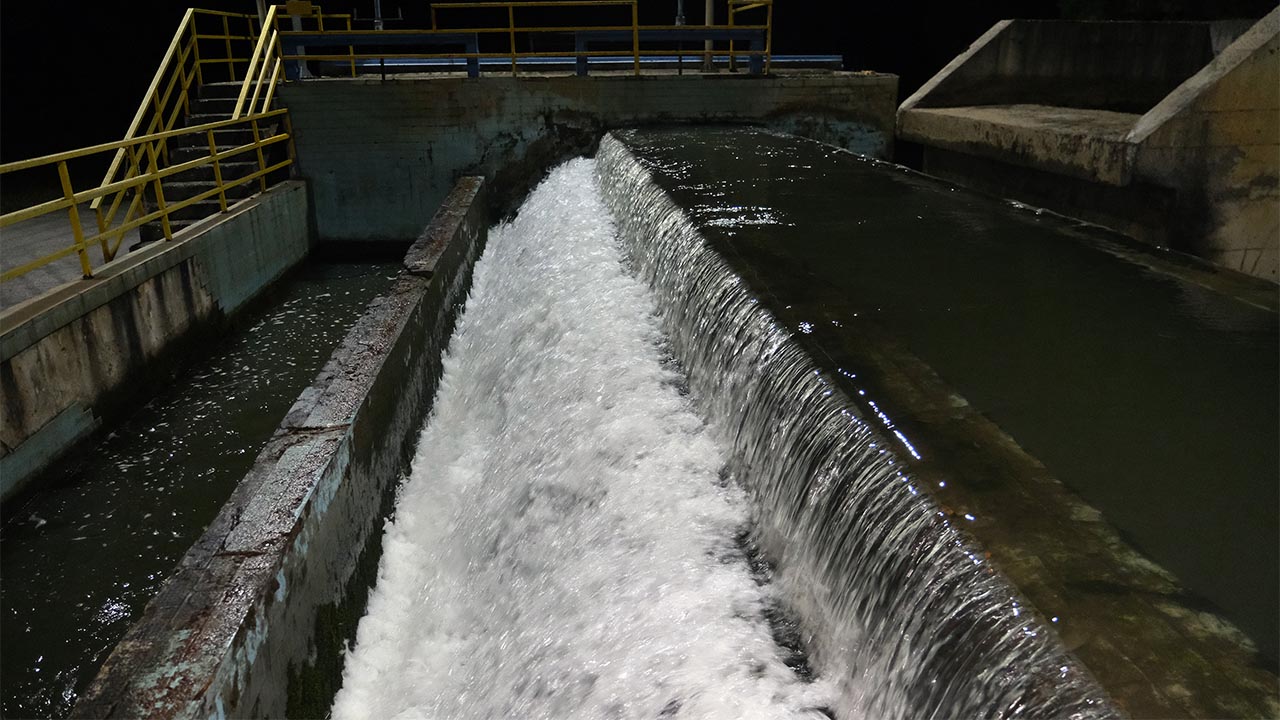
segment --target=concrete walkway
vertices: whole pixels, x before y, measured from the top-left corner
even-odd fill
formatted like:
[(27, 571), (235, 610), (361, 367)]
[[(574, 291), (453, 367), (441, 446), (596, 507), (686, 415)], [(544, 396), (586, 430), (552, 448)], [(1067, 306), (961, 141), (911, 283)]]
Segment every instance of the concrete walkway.
[[(68, 212), (62, 211), (27, 220), (0, 231), (0, 273), (72, 245), (75, 241)], [(0, 310), (6, 310), (18, 304), (66, 283), (82, 280), (82, 271), (77, 254), (71, 254), (14, 279), (0, 284)], [(86, 237), (98, 233), (94, 216), (86, 202), (78, 207), (82, 228)], [(138, 243), (138, 230), (127, 232), (116, 257), (127, 254), (128, 248)], [(96, 268), (103, 264), (101, 249), (95, 245), (89, 249), (91, 265)]]

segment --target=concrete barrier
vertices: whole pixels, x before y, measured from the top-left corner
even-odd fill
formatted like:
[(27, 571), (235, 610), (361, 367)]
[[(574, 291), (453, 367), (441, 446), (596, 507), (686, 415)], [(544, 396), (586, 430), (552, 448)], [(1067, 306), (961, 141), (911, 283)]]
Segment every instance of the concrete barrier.
[(1187, 23), (1006, 21), (997, 24), (899, 107), (898, 138), (923, 146), (923, 170), (970, 186), (1100, 223), (1143, 241), (1195, 254), (1228, 268), (1275, 281), (1280, 278), (1280, 17), (1278, 8), (1256, 22)]
[(8, 500), (25, 487), (38, 472), (101, 424), (141, 387), (145, 394), (151, 387), (140, 381), (179, 346), (210, 331), (307, 255), (310, 247), (306, 191), (303, 183), (291, 180), (235, 205), (228, 213), (216, 215), (177, 234), (172, 242), (156, 242), (103, 267), (94, 279), (70, 283), (0, 314), (0, 406), (4, 411), (0, 429), (0, 500)]
[(441, 374), (441, 357), (469, 287), (472, 268), (485, 243), (487, 222), (481, 178), (462, 178), (406, 258), (406, 266), (386, 295), (374, 301), (312, 384), (300, 397), (220, 514), (117, 647), (71, 713), (76, 718), (275, 717), (324, 717), (340, 679), (344, 644), (352, 640), (379, 562), (382, 526), (391, 509), (398, 478), (406, 470)]
[(552, 165), (569, 157), (590, 153), (606, 130), (652, 123), (723, 122), (754, 123), (798, 134), (881, 159), (891, 155), (898, 78), (891, 75), (852, 72), (795, 71), (767, 76), (633, 75), (486, 77), (482, 78), (394, 76), (385, 81), (367, 78), (291, 83), (280, 90), (290, 111), (300, 172), (311, 184), (318, 240), (410, 240), (426, 222), (460, 174), (486, 176), (498, 215), (511, 211)]

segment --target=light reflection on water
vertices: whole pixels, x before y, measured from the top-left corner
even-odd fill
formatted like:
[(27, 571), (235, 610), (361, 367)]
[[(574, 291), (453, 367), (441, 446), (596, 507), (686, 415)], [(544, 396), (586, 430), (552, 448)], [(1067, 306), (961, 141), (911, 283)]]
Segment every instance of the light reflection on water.
[(47, 486), (16, 509), (5, 508), (8, 518), (0, 535), (0, 632), (2, 636), (3, 714), (7, 717), (61, 717), (181, 557), (215, 515), (290, 406), (370, 300), (389, 284), (397, 266), (389, 263), (310, 264), (289, 277), (265, 304), (237, 321), (236, 329), (170, 377), (153, 377), (155, 397), (109, 433), (89, 443), (36, 481)]

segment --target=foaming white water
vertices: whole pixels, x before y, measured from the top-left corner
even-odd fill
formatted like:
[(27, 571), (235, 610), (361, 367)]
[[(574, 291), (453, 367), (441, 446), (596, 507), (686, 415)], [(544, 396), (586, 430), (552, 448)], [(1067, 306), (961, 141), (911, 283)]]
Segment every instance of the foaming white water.
[(749, 513), (741, 489), (718, 478), (726, 457), (679, 391), (680, 376), (664, 360), (651, 290), (625, 273), (591, 160), (574, 160), (557, 169), (533, 192), (512, 224), (496, 228), (475, 271), (473, 290), (446, 357), (440, 389), (386, 535), (379, 576), (334, 704), (334, 718), (702, 718), (817, 717), (830, 698), (827, 684), (802, 682), (784, 663), (764, 619), (768, 587), (756, 583), (734, 542)]

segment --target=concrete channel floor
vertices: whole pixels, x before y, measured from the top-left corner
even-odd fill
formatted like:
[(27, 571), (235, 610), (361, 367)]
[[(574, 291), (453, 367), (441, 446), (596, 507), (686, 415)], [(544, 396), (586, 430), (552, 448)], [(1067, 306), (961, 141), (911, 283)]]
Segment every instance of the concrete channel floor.
[[(0, 272), (74, 245), (74, 236), (68, 212), (56, 212), (22, 222), (0, 231)], [(78, 256), (73, 253), (9, 281), (0, 283), (0, 311), (6, 310), (64, 284), (81, 280), (82, 272)], [(85, 202), (78, 206), (80, 223), (86, 237), (98, 233), (94, 215)], [(138, 231), (134, 229), (126, 233), (116, 258), (123, 256), (139, 240)], [(100, 248), (95, 244), (89, 250), (91, 267), (100, 267), (104, 262)]]

